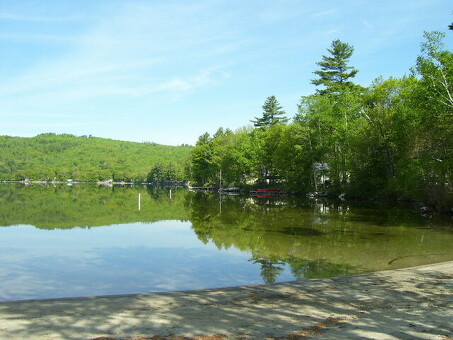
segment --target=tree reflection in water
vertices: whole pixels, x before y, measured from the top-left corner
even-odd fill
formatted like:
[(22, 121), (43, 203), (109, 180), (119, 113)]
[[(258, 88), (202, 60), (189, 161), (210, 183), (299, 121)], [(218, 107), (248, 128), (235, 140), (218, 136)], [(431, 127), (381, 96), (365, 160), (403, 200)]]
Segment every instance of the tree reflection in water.
[[(426, 261), (436, 262), (434, 253), (443, 254), (439, 260), (446, 260), (453, 257), (453, 252), (443, 238), (442, 234), (446, 232), (451, 240), (453, 232), (451, 223), (441, 218), (429, 226), (430, 222), (420, 216), (412, 209), (406, 205), (368, 202), (318, 201), (296, 198), (262, 197), (221, 197), (222, 209), (219, 208), (219, 196), (199, 191), (188, 198), (190, 208), (192, 227), (198, 238), (204, 243), (212, 242), (219, 249), (228, 249), (232, 247), (251, 254), (250, 262), (260, 266), (263, 282), (274, 283), (287, 266), (296, 279), (340, 276), (369, 271), (386, 269), (421, 264), (414, 254), (427, 254)], [(401, 254), (408, 254), (406, 262), (393, 267), (388, 265), (392, 258), (401, 257)], [(422, 231), (432, 227), (437, 225), (429, 236)]]

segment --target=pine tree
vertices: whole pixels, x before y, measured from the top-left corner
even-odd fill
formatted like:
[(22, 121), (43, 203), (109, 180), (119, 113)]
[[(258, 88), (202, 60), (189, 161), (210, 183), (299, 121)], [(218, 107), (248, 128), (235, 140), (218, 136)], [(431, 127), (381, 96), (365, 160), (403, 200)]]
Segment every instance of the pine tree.
[[(355, 84), (350, 80), (359, 72), (354, 67), (348, 66), (348, 62), (354, 50), (352, 46), (335, 39), (327, 50), (331, 55), (323, 55), (322, 60), (316, 64), (322, 68), (313, 73), (319, 77), (310, 81), (317, 86), (322, 86), (311, 99), (308, 109), (314, 113), (308, 119), (314, 124), (312, 137), (316, 136), (316, 130), (319, 135), (319, 150), (322, 150), (319, 163), (326, 163), (329, 168), (329, 176), (332, 186), (341, 191), (346, 187), (350, 173), (350, 166), (354, 161), (351, 149), (351, 141), (354, 134), (354, 123), (359, 116), (360, 108), (360, 94), (364, 89), (360, 86)], [(319, 164), (313, 164), (314, 169)]]
[(344, 43), (337, 39), (332, 42), (331, 47), (326, 50), (330, 53), (330, 56), (323, 55), (322, 61), (316, 63), (321, 66), (321, 70), (313, 72), (320, 78), (312, 79), (311, 83), (317, 86), (322, 85), (324, 88), (320, 90), (318, 88), (317, 93), (322, 95), (327, 94), (337, 94), (344, 90), (352, 90), (359, 87), (349, 80), (349, 79), (354, 77), (358, 71), (354, 67), (348, 66), (348, 62), (353, 53), (354, 48), (348, 44)]
[(271, 126), (277, 124), (283, 124), (287, 122), (289, 118), (281, 117), (286, 114), (282, 107), (278, 101), (275, 96), (268, 96), (262, 107), (263, 110), (262, 117), (255, 117), (255, 120), (251, 120), (255, 127), (259, 127), (262, 128)]

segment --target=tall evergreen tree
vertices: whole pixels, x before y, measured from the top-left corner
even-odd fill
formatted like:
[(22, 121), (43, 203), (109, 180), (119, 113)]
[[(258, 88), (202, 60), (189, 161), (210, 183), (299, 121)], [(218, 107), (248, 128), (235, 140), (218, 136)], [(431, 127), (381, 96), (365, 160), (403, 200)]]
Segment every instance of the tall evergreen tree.
[(331, 55), (323, 55), (322, 60), (316, 64), (322, 68), (313, 73), (319, 77), (312, 80), (312, 84), (323, 87), (317, 90), (315, 94), (299, 108), (306, 111), (308, 125), (310, 129), (310, 133), (313, 151), (323, 151), (318, 155), (321, 160), (313, 165), (313, 171), (320, 166), (329, 168), (329, 175), (330, 181), (337, 190), (344, 190), (350, 176), (350, 165), (353, 160), (350, 145), (351, 138), (354, 134), (354, 123), (359, 116), (360, 108), (360, 93), (364, 91), (362, 87), (353, 83), (351, 80), (359, 71), (347, 64), (354, 50), (352, 46), (335, 39), (327, 50)]
[(337, 94), (342, 91), (347, 90), (352, 90), (358, 87), (349, 80), (359, 72), (354, 67), (348, 66), (348, 62), (353, 53), (354, 49), (351, 45), (344, 43), (337, 39), (332, 42), (331, 47), (326, 50), (331, 54), (329, 56), (323, 55), (322, 60), (316, 64), (322, 67), (321, 69), (313, 72), (319, 77), (317, 79), (313, 79), (311, 83), (317, 86), (322, 85), (324, 88), (320, 90), (318, 88), (317, 93), (322, 95), (327, 94)]
[(255, 127), (261, 127), (259, 128), (268, 127), (277, 124), (283, 124), (287, 122), (289, 118), (281, 117), (286, 114), (282, 107), (278, 101), (275, 96), (269, 96), (265, 101), (262, 107), (263, 110), (262, 117), (255, 117), (255, 120), (251, 120)]

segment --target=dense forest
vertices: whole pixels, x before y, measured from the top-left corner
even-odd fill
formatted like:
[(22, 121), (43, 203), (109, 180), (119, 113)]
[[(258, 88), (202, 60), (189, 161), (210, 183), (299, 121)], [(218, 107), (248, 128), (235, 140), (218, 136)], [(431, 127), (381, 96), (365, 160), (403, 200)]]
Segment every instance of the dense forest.
[(345, 194), (351, 197), (368, 198), (407, 199), (422, 201), (444, 211), (451, 211), (453, 204), (453, 54), (444, 47), (443, 41), (445, 34), (438, 32), (425, 33), (420, 54), (408, 75), (401, 78), (377, 79), (367, 88), (354, 84), (353, 79), (359, 70), (348, 64), (354, 50), (353, 46), (336, 39), (322, 58), (311, 82), (317, 88), (314, 94), (301, 97), (297, 112), (290, 123), (275, 95), (268, 97), (264, 103), (262, 115), (252, 120), (253, 126), (241, 128), (234, 132), (228, 129), (219, 128), (212, 136), (208, 133), (201, 135), (191, 154), (191, 177), (198, 185), (247, 186), (261, 186), (274, 187), (298, 193), (315, 192), (325, 192), (331, 195)]
[(48, 132), (31, 138), (0, 136), (0, 181), (26, 180), (63, 181), (69, 180), (94, 182), (104, 180), (135, 182), (152, 182), (164, 180), (180, 180), (184, 178), (185, 168), (188, 164), (191, 147), (187, 146), (166, 146), (153, 143), (141, 143), (120, 141), (86, 136), (77, 137), (69, 134), (56, 135)]

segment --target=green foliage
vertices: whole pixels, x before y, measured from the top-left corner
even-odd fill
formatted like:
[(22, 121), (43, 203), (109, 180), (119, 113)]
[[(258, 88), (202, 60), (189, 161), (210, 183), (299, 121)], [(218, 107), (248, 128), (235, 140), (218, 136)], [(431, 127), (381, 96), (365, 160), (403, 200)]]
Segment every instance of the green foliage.
[(181, 173), (178, 174), (176, 165), (172, 163), (165, 164), (159, 163), (154, 166), (148, 174), (146, 182), (149, 183), (172, 182), (174, 182), (182, 179), (183, 177)]
[[(441, 110), (440, 115), (453, 115), (453, 52), (444, 49), (442, 41), (446, 34), (438, 32), (424, 33), (425, 41), (421, 46), (421, 55), (417, 58), (417, 62), (414, 71), (421, 76), (420, 83), (421, 90), (425, 99), (424, 103), (425, 105), (424, 109), (432, 109), (433, 107)], [(438, 112), (431, 112), (435, 114)]]
[(421, 47), (421, 55), (417, 58), (417, 62), (413, 72), (420, 77), (414, 92), (413, 109), (417, 110), (418, 116), (417, 144), (414, 153), (421, 176), (418, 183), (423, 187), (424, 199), (444, 210), (449, 210), (453, 205), (453, 102), (453, 53), (445, 49), (442, 40), (446, 35), (439, 32), (425, 33), (425, 39)]
[(206, 134), (201, 135), (191, 153), (192, 173), (192, 179), (195, 183), (202, 184), (208, 183), (212, 178), (215, 174), (216, 170), (213, 163), (212, 139), (208, 133), (204, 133)]
[(262, 185), (272, 185), (279, 181), (281, 167), (278, 163), (278, 151), (282, 142), (283, 137), (287, 128), (285, 125), (275, 124), (264, 130), (258, 130), (254, 131), (253, 135), (257, 149), (255, 156), (255, 160), (254, 164), (256, 171), (258, 182)]
[(140, 182), (144, 182), (152, 168), (158, 164), (173, 164), (177, 180), (183, 179), (184, 168), (189, 161), (191, 147), (183, 146), (169, 146), (147, 143), (139, 143), (120, 141), (91, 137), (76, 137), (71, 135), (42, 134), (32, 138), (0, 136), (0, 180), (23, 180), (27, 178), (34, 180), (59, 181), (73, 180), (94, 182), (107, 179)]
[(255, 117), (255, 119), (251, 121), (255, 127), (264, 128), (277, 124), (282, 124), (287, 123), (288, 119), (282, 116), (286, 114), (282, 107), (278, 101), (275, 96), (269, 96), (265, 101), (262, 107), (263, 112), (261, 117)]
[(350, 190), (361, 195), (372, 195), (392, 197), (404, 195), (405, 190), (404, 179), (401, 175), (408, 164), (408, 157), (414, 144), (414, 135), (416, 127), (416, 112), (411, 109), (411, 94), (417, 81), (412, 77), (399, 79), (391, 78), (387, 80), (377, 79), (369, 88), (364, 97), (364, 104), (361, 112), (362, 118), (357, 128), (357, 133), (353, 138), (354, 158), (357, 161), (352, 164), (351, 171), (351, 186)]
[(444, 211), (453, 211), (453, 53), (444, 49), (442, 42), (444, 34), (437, 32), (425, 33), (425, 39), (412, 76), (399, 79), (391, 78), (386, 80), (379, 78), (366, 89), (353, 83), (352, 79), (358, 71), (347, 64), (353, 52), (353, 47), (338, 40), (334, 41), (328, 50), (330, 54), (317, 63), (322, 69), (314, 72), (319, 77), (311, 82), (324, 88), (301, 98), (293, 123), (286, 125), (274, 117), (278, 112), (283, 113), (275, 97), (268, 97), (263, 108), (263, 116), (252, 121), (259, 128), (251, 131), (244, 130), (226, 134), (221, 129), (211, 138), (207, 134), (202, 136), (192, 153), (193, 178), (199, 183), (218, 183), (221, 170), (226, 184), (279, 187), (294, 192), (327, 191), (331, 194), (347, 193), (351, 196), (366, 198), (402, 198), (422, 201)]
[(311, 83), (317, 86), (322, 85), (324, 88), (316, 92), (321, 95), (332, 94), (337, 94), (345, 90), (352, 90), (359, 87), (352, 83), (349, 79), (354, 77), (358, 72), (354, 67), (348, 66), (348, 62), (353, 53), (354, 49), (351, 45), (344, 43), (339, 40), (334, 40), (331, 45), (331, 48), (326, 50), (331, 54), (327, 56), (323, 55), (322, 61), (316, 63), (322, 68), (314, 72), (319, 78), (311, 80)]

